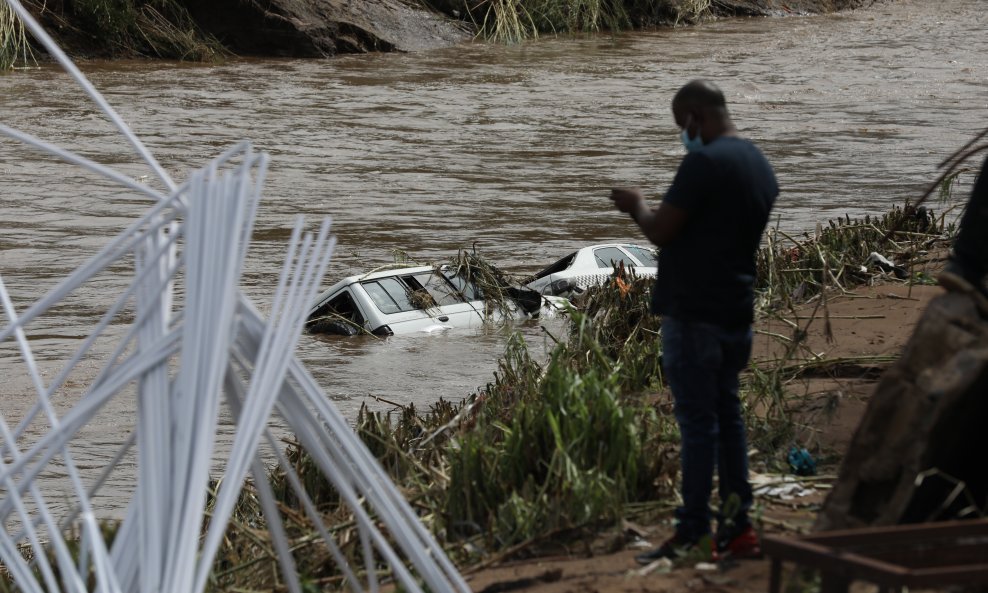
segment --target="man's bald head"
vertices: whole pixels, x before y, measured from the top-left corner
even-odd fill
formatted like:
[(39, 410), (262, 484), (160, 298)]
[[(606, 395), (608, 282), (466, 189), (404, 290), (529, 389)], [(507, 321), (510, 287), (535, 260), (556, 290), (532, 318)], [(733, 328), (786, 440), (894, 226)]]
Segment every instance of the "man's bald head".
[(735, 135), (735, 130), (729, 116), (723, 92), (714, 83), (701, 79), (695, 79), (683, 86), (675, 95), (672, 102), (673, 115), (677, 125), (687, 131), (691, 138), (699, 134), (706, 144), (720, 135)]
[(680, 89), (673, 98), (673, 109), (680, 107), (687, 110), (700, 109), (721, 108), (726, 111), (726, 102), (722, 91), (714, 84), (705, 80), (697, 79), (689, 82)]

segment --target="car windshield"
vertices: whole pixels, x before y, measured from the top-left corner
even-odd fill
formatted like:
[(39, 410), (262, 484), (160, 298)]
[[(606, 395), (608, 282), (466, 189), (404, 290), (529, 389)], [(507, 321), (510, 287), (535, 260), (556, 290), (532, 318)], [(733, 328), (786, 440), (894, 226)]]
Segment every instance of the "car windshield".
[(441, 306), (460, 303), (464, 300), (459, 294), (457, 290), (442, 276), (434, 272), (427, 272), (403, 278), (408, 284), (413, 286), (415, 290), (424, 290), (429, 294), (436, 305)]
[(657, 267), (658, 263), (654, 255), (654, 250), (646, 249), (636, 246), (625, 246), (625, 249), (641, 262), (644, 267)]
[(568, 268), (573, 262), (578, 252), (573, 252), (557, 261), (551, 265), (543, 269), (534, 275), (535, 280), (543, 277), (560, 272)]
[(599, 268), (611, 268), (623, 263), (625, 267), (634, 267), (639, 265), (624, 252), (616, 247), (603, 247), (594, 249), (594, 256)]
[(398, 278), (390, 277), (361, 283), (377, 307), (384, 313), (389, 314), (414, 310), (418, 308), (410, 301), (408, 289), (402, 284)]
[(472, 282), (459, 275), (455, 275), (451, 270), (444, 270), (443, 273), (446, 279), (469, 301), (480, 300), (483, 296), (481, 290)]

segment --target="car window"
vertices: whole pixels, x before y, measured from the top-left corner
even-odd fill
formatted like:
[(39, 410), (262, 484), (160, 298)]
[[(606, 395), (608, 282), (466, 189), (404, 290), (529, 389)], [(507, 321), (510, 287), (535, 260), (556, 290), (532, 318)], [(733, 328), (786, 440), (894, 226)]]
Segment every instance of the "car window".
[(445, 270), (444, 275), (453, 285), (468, 301), (473, 301), (482, 298), (481, 292), (477, 286), (472, 282), (468, 281), (463, 277), (459, 275), (455, 275), (449, 270)]
[(625, 246), (625, 249), (641, 262), (644, 267), (657, 267), (658, 263), (654, 255), (654, 250), (646, 249), (635, 246)]
[(403, 278), (410, 279), (415, 282), (409, 282), (414, 288), (418, 288), (417, 284), (431, 296), (437, 306), (442, 306), (464, 302), (455, 288), (442, 276), (434, 272), (426, 272)]
[(378, 280), (362, 282), (361, 284), (371, 297), (377, 307), (384, 313), (388, 314), (414, 310), (417, 308), (410, 302), (407, 289), (397, 278), (383, 278)]
[(315, 311), (311, 317), (347, 320), (357, 326), (363, 326), (364, 319), (349, 290), (347, 289)]
[(637, 263), (627, 256), (624, 252), (617, 248), (613, 247), (594, 248), (594, 253), (595, 259), (599, 268), (610, 268), (619, 265), (622, 261), (626, 267), (632, 267), (637, 266)]
[(551, 265), (536, 273), (533, 278), (535, 279), (539, 279), (552, 274), (563, 271), (571, 266), (578, 252), (574, 252), (557, 261)]

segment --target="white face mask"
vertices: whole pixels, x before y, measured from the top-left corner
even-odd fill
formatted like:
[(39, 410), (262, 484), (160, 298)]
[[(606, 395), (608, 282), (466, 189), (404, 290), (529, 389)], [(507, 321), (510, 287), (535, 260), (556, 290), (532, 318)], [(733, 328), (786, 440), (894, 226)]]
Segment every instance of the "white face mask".
[(681, 140), (688, 153), (696, 152), (703, 148), (704, 144), (702, 138), (699, 133), (693, 138), (690, 137), (686, 128), (683, 128), (680, 135)]

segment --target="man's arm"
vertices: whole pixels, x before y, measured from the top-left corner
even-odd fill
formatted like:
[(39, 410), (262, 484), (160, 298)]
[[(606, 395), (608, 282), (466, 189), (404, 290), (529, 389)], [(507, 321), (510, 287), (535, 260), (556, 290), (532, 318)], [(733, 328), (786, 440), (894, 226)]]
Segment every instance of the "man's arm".
[(675, 239), (685, 225), (687, 218), (687, 211), (682, 208), (665, 203), (660, 203), (659, 207), (653, 209), (648, 206), (640, 189), (636, 188), (613, 188), (610, 197), (618, 210), (630, 214), (648, 239), (657, 246), (661, 247), (666, 245)]

